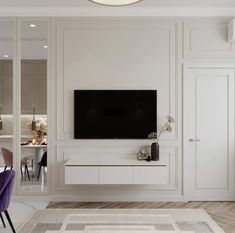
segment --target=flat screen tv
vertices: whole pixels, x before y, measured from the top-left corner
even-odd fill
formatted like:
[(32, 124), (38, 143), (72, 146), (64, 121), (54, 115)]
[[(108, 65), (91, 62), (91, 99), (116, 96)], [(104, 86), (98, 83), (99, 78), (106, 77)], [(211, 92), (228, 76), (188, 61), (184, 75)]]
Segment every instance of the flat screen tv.
[(157, 124), (157, 90), (74, 90), (74, 138), (77, 139), (147, 139), (149, 133), (156, 132)]

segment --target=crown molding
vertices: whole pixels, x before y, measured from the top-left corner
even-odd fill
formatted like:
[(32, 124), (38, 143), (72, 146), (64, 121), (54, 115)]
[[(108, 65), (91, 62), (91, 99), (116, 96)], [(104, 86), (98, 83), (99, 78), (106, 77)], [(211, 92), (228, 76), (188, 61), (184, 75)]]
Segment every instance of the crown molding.
[[(233, 0), (142, 0), (137, 4), (129, 6), (127, 7), (137, 7), (141, 8), (146, 7), (235, 7), (235, 1)], [(93, 8), (102, 7), (102, 8), (105, 6), (99, 6), (95, 4), (88, 0), (42, 0), (38, 1), (32, 0), (0, 0), (0, 8), (5, 7), (26, 7), (24, 8), (31, 7), (72, 7), (76, 8), (85, 7), (89, 7)]]
[(149, 17), (153, 16), (154, 17), (235, 17), (235, 7), (142, 7), (122, 8), (103, 7), (105, 8), (77, 7), (0, 7), (0, 16), (4, 17), (13, 16), (26, 16), (39, 17), (43, 16), (58, 17), (74, 17), (78, 16), (83, 17), (99, 17), (106, 16), (110, 17), (115, 16), (115, 17), (130, 16)]

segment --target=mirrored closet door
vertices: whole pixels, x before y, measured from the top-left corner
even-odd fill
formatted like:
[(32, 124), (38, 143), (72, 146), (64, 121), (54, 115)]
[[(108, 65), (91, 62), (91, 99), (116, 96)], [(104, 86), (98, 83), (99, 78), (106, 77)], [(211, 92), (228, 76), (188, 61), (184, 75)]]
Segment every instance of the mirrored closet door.
[(14, 43), (14, 21), (9, 19), (0, 19), (0, 80), (0, 172), (7, 169), (15, 169), (13, 159), (15, 162), (15, 157), (17, 156), (13, 151), (13, 90), (13, 57), (14, 51), (13, 47)]
[(21, 188), (23, 192), (47, 192), (48, 169), (47, 168), (47, 70), (48, 38), (47, 34), (48, 30), (48, 20), (32, 19), (21, 19), (21, 136), (20, 140), (21, 154), (21, 159), (23, 166), (23, 174), (21, 180)]

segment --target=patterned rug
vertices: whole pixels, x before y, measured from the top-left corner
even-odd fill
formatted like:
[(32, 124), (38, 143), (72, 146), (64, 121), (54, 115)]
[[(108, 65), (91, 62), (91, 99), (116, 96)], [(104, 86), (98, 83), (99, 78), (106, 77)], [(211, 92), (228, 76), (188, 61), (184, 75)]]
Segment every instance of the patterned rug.
[(204, 210), (198, 209), (157, 209), (153, 210), (147, 209), (46, 209), (44, 210), (36, 210), (28, 219), (17, 231), (20, 233), (86, 233), (171, 233), (175, 232), (182, 233), (225, 233)]

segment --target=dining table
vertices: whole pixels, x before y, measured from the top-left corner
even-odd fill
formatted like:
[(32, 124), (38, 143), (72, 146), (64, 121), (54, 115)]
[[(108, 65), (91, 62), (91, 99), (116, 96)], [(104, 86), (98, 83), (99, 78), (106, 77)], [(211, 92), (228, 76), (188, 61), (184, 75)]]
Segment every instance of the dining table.
[(30, 144), (23, 144), (22, 143), (21, 148), (28, 149), (33, 149), (35, 150), (34, 159), (34, 163), (35, 165), (33, 167), (33, 175), (35, 175), (36, 176), (39, 169), (39, 162), (40, 162), (43, 155), (47, 150), (47, 145), (45, 144), (40, 145), (36, 144), (37, 145), (33, 144), (28, 143)]

